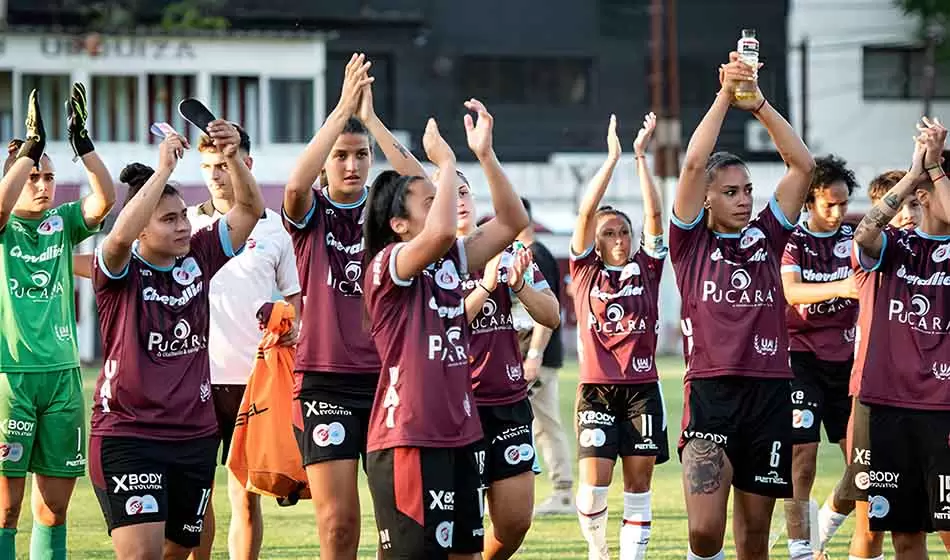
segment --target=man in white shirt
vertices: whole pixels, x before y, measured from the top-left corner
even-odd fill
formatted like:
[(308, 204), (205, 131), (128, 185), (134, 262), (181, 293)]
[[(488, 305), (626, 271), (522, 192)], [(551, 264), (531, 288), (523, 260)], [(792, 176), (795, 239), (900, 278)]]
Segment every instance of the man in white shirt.
[[(213, 397), (223, 444), (221, 462), (225, 464), (239, 409), (261, 337), (256, 316), (257, 309), (265, 302), (274, 300), (277, 293), (300, 310), (301, 290), (291, 238), (284, 228), (279, 214), (267, 208), (264, 214), (248, 238), (243, 252), (231, 260), (215, 275), (210, 284), (210, 329), (208, 346), (210, 361)], [(228, 490), (231, 512), (228, 546), (230, 559), (257, 559), (260, 553), (263, 529), (259, 495), (250, 493), (229, 473)], [(211, 196), (210, 200), (187, 209), (193, 230), (206, 226), (229, 211), (234, 200), (225, 158), (204, 135), (198, 145), (203, 176)], [(193, 552), (191, 558), (201, 560), (209, 559), (215, 531), (213, 510), (209, 502), (204, 522), (201, 546)], [(240, 151), (248, 168), (252, 168), (249, 136), (238, 126), (241, 138)], [(297, 328), (281, 341), (287, 345), (295, 343)]]

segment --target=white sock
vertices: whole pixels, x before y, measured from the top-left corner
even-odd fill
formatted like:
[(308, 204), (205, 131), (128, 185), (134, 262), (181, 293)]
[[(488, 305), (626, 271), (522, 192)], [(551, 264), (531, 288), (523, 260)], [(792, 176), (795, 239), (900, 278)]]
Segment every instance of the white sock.
[(788, 542), (789, 556), (790, 560), (813, 560), (813, 555), (810, 543), (807, 539), (789, 539)]
[(836, 532), (844, 522), (848, 516), (834, 511), (827, 501), (821, 508), (818, 515), (819, 549), (824, 550)]
[(882, 552), (882, 554), (872, 558), (868, 559), (852, 555), (849, 555), (849, 560), (884, 560), (884, 555)]
[(606, 537), (608, 512), (607, 507), (607, 499), (608, 487), (598, 487), (582, 484), (577, 488), (576, 503), (581, 531), (588, 543), (589, 552), (588, 556), (589, 560), (609, 560), (609, 554)]
[(696, 555), (691, 549), (688, 549), (687, 560), (725, 560), (724, 550), (720, 550), (719, 552), (712, 556), (708, 557), (704, 557)]
[(651, 502), (651, 491), (643, 493), (624, 493), (624, 509), (623, 520), (620, 533), (620, 560), (645, 560), (650, 537), (652, 517)]

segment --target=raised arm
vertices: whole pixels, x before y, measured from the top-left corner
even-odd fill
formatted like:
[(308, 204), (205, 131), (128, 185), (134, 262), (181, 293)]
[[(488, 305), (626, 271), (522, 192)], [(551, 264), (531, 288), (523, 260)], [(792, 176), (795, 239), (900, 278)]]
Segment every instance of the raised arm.
[(131, 257), (131, 247), (148, 223), (161, 198), (165, 186), (178, 163), (178, 156), (188, 144), (182, 136), (170, 135), (159, 146), (159, 165), (155, 172), (135, 195), (126, 204), (118, 216), (112, 229), (103, 241), (100, 249), (104, 263), (110, 273), (119, 274), (124, 270)]
[(501, 252), (486, 263), (482, 279), (476, 283), (475, 289), (468, 294), (465, 299), (466, 317), (469, 322), (473, 321), (481, 311), (485, 302), (497, 286)]
[(663, 235), (662, 213), (661, 208), (662, 204), (660, 194), (647, 163), (646, 152), (657, 123), (656, 115), (651, 112), (645, 116), (643, 124), (634, 142), (634, 148), (643, 202), (644, 237), (658, 238)]
[(217, 148), (226, 157), (227, 167), (234, 193), (234, 203), (226, 216), (231, 245), (235, 248), (242, 247), (264, 212), (265, 207), (261, 191), (255, 178), (238, 153), (240, 138), (237, 128), (222, 119), (209, 124), (208, 133)]
[(78, 82), (73, 84), (70, 97), (66, 102), (66, 109), (68, 125), (68, 139), (77, 159), (81, 159), (86, 169), (91, 191), (82, 201), (82, 214), (87, 228), (93, 228), (102, 223), (116, 202), (115, 186), (111, 174), (97, 153), (86, 128), (88, 113), (88, 104), (85, 86)]
[(931, 120), (925, 116), (917, 127), (921, 132), (921, 136), (926, 148), (926, 152), (924, 160), (925, 171), (934, 185), (934, 196), (940, 200), (944, 208), (950, 208), (950, 180), (943, 168), (943, 159), (942, 155), (944, 150), (948, 131), (937, 118)]
[(706, 193), (706, 164), (716, 145), (724, 119), (734, 98), (735, 90), (740, 81), (753, 79), (754, 73), (748, 65), (733, 60), (728, 64), (720, 67), (720, 75), (722, 86), (713, 103), (693, 133), (687, 148), (675, 195), (673, 206), (673, 214), (679, 220), (686, 223), (693, 223), (702, 211)]
[(880, 259), (883, 243), (882, 230), (893, 218), (898, 212), (906, 196), (913, 191), (918, 178), (924, 170), (924, 158), (927, 146), (918, 138), (915, 142), (915, 148), (911, 168), (908, 173), (881, 198), (864, 217), (858, 225), (854, 234), (854, 240), (860, 248), (863, 255), (873, 259)]
[(456, 160), (455, 155), (440, 134), (435, 120), (430, 118), (427, 124), (423, 138), (424, 147), (429, 158), (440, 170), (439, 178), (436, 184), (436, 190), (423, 229), (396, 253), (396, 272), (398, 277), (407, 280), (416, 276), (426, 267), (446, 254), (456, 241), (457, 221), (457, 211)]
[(357, 117), (361, 120), (375, 140), (386, 157), (393, 169), (402, 175), (413, 176), (426, 176), (425, 170), (420, 163), (396, 138), (376, 114), (374, 109), (371, 84), (363, 86)]
[(314, 203), (312, 189), (325, 165), (334, 144), (344, 128), (346, 121), (353, 116), (359, 105), (360, 94), (363, 87), (371, 83), (374, 79), (366, 75), (372, 63), (365, 61), (364, 54), (354, 54), (346, 67), (341, 95), (338, 105), (330, 114), (297, 160), (290, 174), (285, 188), (283, 204), (284, 211), (289, 219), (295, 222), (302, 222)]
[[(477, 124), (473, 122), (471, 115), (465, 115), (464, 121), (469, 147), (477, 157), (486, 176), (495, 214), (494, 218), (477, 229), (464, 239), (469, 272), (480, 270), (493, 257), (506, 248), (529, 223), (529, 218), (520, 198), (514, 190), (499, 162), (492, 146), (493, 118), (481, 102), (471, 98), (464, 106), (470, 111), (476, 112), (478, 116)], [(449, 172), (440, 168), (440, 178), (446, 176)]]
[(547, 328), (554, 329), (560, 324), (560, 305), (552, 290), (548, 286), (539, 290), (525, 280), (525, 272), (530, 271), (533, 263), (530, 249), (521, 248), (515, 256), (514, 261), (508, 276), (508, 285), (524, 306), (530, 317), (537, 323)]
[(4, 229), (12, 213), (23, 187), (27, 181), (33, 169), (39, 162), (45, 149), (46, 135), (37, 99), (37, 93), (34, 88), (29, 97), (26, 122), (27, 137), (16, 154), (16, 160), (0, 181), (0, 232)]
[(608, 156), (598, 171), (590, 181), (579, 206), (575, 227), (571, 240), (571, 250), (574, 255), (580, 255), (594, 244), (596, 230), (595, 214), (605, 193), (622, 152), (621, 143), (616, 131), (617, 124), (615, 115), (611, 115), (607, 133)]
[(759, 94), (760, 99), (744, 100), (736, 103), (737, 107), (750, 110), (766, 129), (787, 167), (786, 173), (777, 185), (775, 197), (787, 220), (791, 223), (796, 223), (808, 193), (815, 166), (815, 160), (801, 138), (782, 115)]

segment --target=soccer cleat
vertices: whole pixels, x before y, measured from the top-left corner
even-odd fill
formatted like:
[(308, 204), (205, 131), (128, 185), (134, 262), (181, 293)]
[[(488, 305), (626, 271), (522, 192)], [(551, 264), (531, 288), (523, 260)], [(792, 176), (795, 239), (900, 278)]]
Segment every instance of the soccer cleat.
[(20, 148), (17, 153), (17, 158), (24, 157), (28, 157), (38, 166), (41, 158), (45, 149), (46, 141), (45, 129), (39, 107), (37, 96), (37, 92), (35, 89), (31, 91), (28, 102), (26, 122), (26, 139)]
[(181, 101), (179, 105), (179, 112), (182, 117), (197, 127), (201, 134), (207, 134), (207, 129), (209, 124), (217, 118), (213, 114), (200, 100), (193, 98), (189, 98)]
[(89, 137), (86, 125), (88, 117), (88, 107), (86, 91), (82, 83), (77, 82), (73, 84), (70, 98), (66, 102), (66, 112), (68, 127), (68, 140), (74, 152), (73, 162), (85, 155), (94, 151), (94, 145)]

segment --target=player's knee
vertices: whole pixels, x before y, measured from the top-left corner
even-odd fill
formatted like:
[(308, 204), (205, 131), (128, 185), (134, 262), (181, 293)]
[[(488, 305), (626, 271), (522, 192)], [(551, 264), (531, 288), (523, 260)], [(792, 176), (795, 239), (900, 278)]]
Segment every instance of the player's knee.
[(605, 486), (601, 487), (597, 487), (585, 484), (579, 484), (576, 496), (576, 505), (577, 509), (580, 513), (588, 516), (598, 514), (607, 508), (607, 496), (609, 488)]
[(895, 553), (895, 557), (899, 558), (908, 555), (916, 555), (922, 552), (926, 557), (926, 534), (922, 533), (902, 533), (894, 532), (892, 535), (892, 541)]
[(320, 516), (319, 523), (322, 535), (322, 540), (321, 545), (336, 550), (351, 548), (358, 543), (360, 531), (359, 516), (341, 509), (335, 509), (324, 513)]
[(700, 525), (690, 527), (688, 537), (690, 550), (697, 556), (704, 557), (711, 557), (717, 554), (723, 547), (723, 536), (718, 527), (715, 528), (710, 525), (698, 524)]
[(747, 557), (760, 557), (764, 558), (768, 556), (769, 524), (756, 524), (747, 525), (743, 531), (737, 531), (735, 536), (736, 550), (741, 551), (740, 555)]
[(793, 474), (795, 486), (804, 484), (809, 486), (813, 484), (816, 478), (817, 472), (817, 467), (815, 459), (810, 461), (806, 459), (794, 463), (795, 471)]
[(2, 523), (2, 528), (9, 529), (13, 529), (17, 528), (19, 518), (21, 511), (21, 506), (18, 504), (12, 504), (8, 506), (0, 509), (0, 523)]
[(530, 528), (532, 523), (532, 513), (530, 509), (525, 512), (507, 516), (503, 523), (493, 524), (493, 531), (497, 540), (506, 544), (512, 544), (522, 542)]

